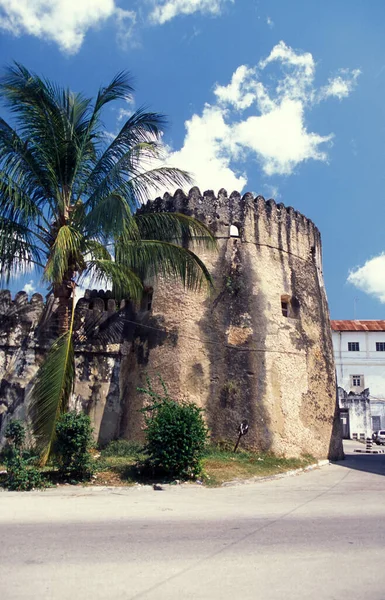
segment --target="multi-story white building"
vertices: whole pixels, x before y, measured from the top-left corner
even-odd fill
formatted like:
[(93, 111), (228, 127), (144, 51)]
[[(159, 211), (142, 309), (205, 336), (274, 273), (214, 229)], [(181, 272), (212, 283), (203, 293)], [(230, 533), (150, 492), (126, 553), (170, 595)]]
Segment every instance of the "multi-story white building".
[(333, 344), (340, 403), (341, 415), (344, 437), (359, 438), (370, 436), (373, 430), (385, 428), (385, 321), (367, 320), (335, 320), (331, 322)]

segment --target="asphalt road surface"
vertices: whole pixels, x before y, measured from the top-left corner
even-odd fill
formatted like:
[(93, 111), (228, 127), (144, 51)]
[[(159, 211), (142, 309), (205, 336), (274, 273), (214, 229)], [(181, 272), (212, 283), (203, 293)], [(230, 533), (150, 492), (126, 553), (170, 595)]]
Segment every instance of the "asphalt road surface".
[[(68, 488), (28, 493), (0, 492), (0, 600), (39, 599), (77, 600), (164, 599), (298, 600), (385, 599), (385, 455), (371, 456), (350, 454), (345, 461), (302, 474), (282, 479), (215, 489), (187, 485), (168, 487), (162, 492), (147, 487), (122, 489)], [(348, 442), (348, 452), (356, 445)]]

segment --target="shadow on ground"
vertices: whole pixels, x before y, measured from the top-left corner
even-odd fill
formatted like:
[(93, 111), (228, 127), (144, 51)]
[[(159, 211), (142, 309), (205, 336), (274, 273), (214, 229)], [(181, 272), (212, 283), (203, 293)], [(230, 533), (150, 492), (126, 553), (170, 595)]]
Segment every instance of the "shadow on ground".
[[(362, 450), (366, 449), (364, 445), (350, 440), (344, 440), (344, 445), (345, 459), (340, 461), (331, 461), (335, 464), (341, 467), (345, 467), (351, 469), (385, 476), (385, 454), (373, 454), (355, 453), (353, 450), (357, 448)], [(381, 446), (375, 446), (374, 444), (373, 449), (385, 449)]]

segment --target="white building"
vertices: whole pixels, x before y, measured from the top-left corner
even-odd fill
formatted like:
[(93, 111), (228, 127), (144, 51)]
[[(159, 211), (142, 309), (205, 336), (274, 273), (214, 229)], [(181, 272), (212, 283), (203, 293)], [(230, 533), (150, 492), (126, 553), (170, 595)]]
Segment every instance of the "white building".
[(359, 438), (371, 436), (372, 430), (385, 429), (385, 321), (367, 320), (335, 320), (331, 321), (333, 345), (339, 394), (341, 415), (344, 437)]

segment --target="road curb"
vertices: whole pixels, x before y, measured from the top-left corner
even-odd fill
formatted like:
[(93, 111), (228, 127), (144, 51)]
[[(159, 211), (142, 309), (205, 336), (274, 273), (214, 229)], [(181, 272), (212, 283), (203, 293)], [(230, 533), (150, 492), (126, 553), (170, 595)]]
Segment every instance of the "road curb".
[(324, 459), (317, 462), (302, 468), (297, 469), (284, 472), (269, 476), (260, 477), (256, 476), (252, 478), (246, 479), (237, 479), (222, 483), (220, 487), (229, 487), (239, 485), (249, 484), (266, 481), (285, 478), (290, 477), (297, 475), (320, 468), (327, 465), (330, 465), (331, 463), (328, 459)]

